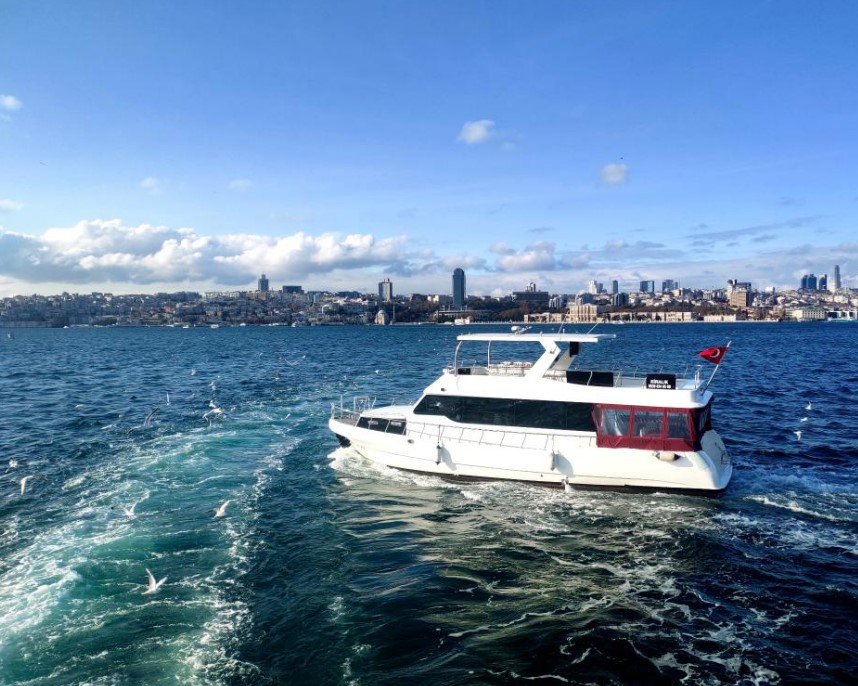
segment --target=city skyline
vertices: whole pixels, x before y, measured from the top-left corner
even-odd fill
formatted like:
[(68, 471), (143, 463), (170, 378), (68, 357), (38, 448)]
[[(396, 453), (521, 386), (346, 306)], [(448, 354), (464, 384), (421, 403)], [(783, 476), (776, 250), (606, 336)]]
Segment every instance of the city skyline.
[[(534, 281), (553, 293), (580, 293), (589, 281), (626, 284), (672, 279), (687, 288), (720, 288), (731, 278), (779, 289), (796, 288), (804, 274), (830, 274), (838, 263), (843, 287), (858, 288), (858, 195), (854, 186), (858, 163), (850, 119), (858, 104), (858, 68), (851, 32), (858, 10), (851, 2), (830, 2), (824, 11), (800, 2), (696, 4), (620, 2), (609, 7), (549, 1), (533, 8), (484, 2), (411, 4), (321, 2), (302, 6), (263, 1), (242, 9), (226, 4), (152, 2), (105, 12), (103, 4), (86, 1), (72, 5), (6, 4), (0, 30), (0, 175), (0, 296), (34, 293), (252, 290), (262, 272), (278, 283), (300, 283), (312, 290), (373, 290), (382, 277), (395, 280), (399, 292), (447, 293), (454, 267), (466, 270), (469, 295), (504, 295)], [(105, 50), (105, 37), (124, 48)]]

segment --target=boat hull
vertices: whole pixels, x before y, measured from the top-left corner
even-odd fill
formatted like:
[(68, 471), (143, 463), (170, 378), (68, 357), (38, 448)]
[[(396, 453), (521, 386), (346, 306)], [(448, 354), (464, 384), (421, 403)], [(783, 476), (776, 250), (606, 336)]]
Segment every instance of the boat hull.
[(715, 495), (726, 489), (732, 475), (732, 467), (721, 440), (713, 430), (706, 433), (700, 451), (675, 453), (648, 450), (600, 448), (596, 446), (595, 435), (551, 432), (486, 431), (476, 428), (411, 424), (405, 434), (390, 434), (363, 428), (337, 418), (330, 418), (329, 426), (343, 445), (349, 445), (363, 457), (377, 464), (406, 471), (430, 474), (453, 480), (505, 480), (579, 489), (604, 489), (630, 491), (663, 491)]

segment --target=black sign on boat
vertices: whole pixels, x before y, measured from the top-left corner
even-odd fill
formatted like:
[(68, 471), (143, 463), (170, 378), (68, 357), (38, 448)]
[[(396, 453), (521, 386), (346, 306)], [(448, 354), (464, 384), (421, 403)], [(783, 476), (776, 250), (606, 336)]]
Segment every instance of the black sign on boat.
[(660, 373), (652, 373), (646, 375), (646, 388), (651, 389), (676, 389), (676, 374)]

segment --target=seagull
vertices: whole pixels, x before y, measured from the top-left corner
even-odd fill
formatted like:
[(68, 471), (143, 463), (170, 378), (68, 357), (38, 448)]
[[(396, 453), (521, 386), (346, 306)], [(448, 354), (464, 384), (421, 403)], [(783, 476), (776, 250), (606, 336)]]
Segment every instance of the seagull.
[(153, 408), (148, 414), (145, 419), (143, 424), (143, 428), (147, 428), (151, 426), (151, 423), (154, 416), (158, 411), (158, 408)]
[(226, 511), (227, 507), (231, 501), (226, 499), (221, 505), (214, 509), (215, 517), (222, 517), (226, 515)]
[(810, 402), (808, 402), (805, 409), (808, 411), (812, 410), (812, 403)]
[(168, 406), (171, 404), (169, 391), (166, 394), (166, 405)]
[(20, 480), (20, 489), (21, 495), (24, 495), (25, 493), (27, 482), (31, 479), (44, 479), (45, 477), (41, 475), (27, 475)]
[(19, 463), (17, 459), (13, 458), (10, 458), (9, 463), (8, 462), (9, 469), (13, 469), (18, 467)]
[(190, 371), (190, 375), (192, 376), (196, 375), (196, 369), (194, 368), (193, 367)]
[(137, 503), (133, 503), (132, 505), (128, 506), (122, 505), (122, 509), (125, 515), (129, 518), (135, 518), (135, 513), (134, 511)]
[(151, 571), (147, 568), (146, 570), (148, 582), (147, 585), (147, 590), (143, 591), (143, 595), (149, 594), (153, 594), (159, 591), (161, 586), (163, 585), (167, 578), (166, 576), (158, 581), (156, 581)]
[(802, 432), (803, 431), (797, 430), (793, 432), (796, 436), (798, 441), (800, 441), (801, 440)]
[(808, 417), (804, 417), (799, 420), (802, 422), (806, 422), (808, 421)]

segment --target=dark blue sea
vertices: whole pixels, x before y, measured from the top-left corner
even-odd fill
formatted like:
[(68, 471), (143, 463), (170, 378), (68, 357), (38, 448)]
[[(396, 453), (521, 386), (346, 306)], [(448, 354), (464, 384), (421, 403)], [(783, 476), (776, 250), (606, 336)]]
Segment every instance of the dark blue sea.
[[(370, 394), (381, 402), (414, 400), (449, 361), (460, 326), (167, 329), (163, 328), (18, 330), (0, 342), (0, 684), (55, 685), (71, 684), (428, 684), (854, 684), (858, 673), (858, 324), (631, 325), (599, 328), (619, 338), (594, 347), (590, 360), (599, 368), (618, 363), (655, 369), (705, 365), (696, 352), (733, 340), (712, 387), (716, 394), (714, 421), (735, 462), (734, 480), (722, 498), (555, 490), (511, 483), (454, 483), (369, 466), (348, 449), (340, 449), (326, 425), (332, 403), (356, 394)], [(156, 594), (144, 595), (147, 568), (166, 581)], [(215, 518), (213, 509), (227, 499), (226, 516)]]

